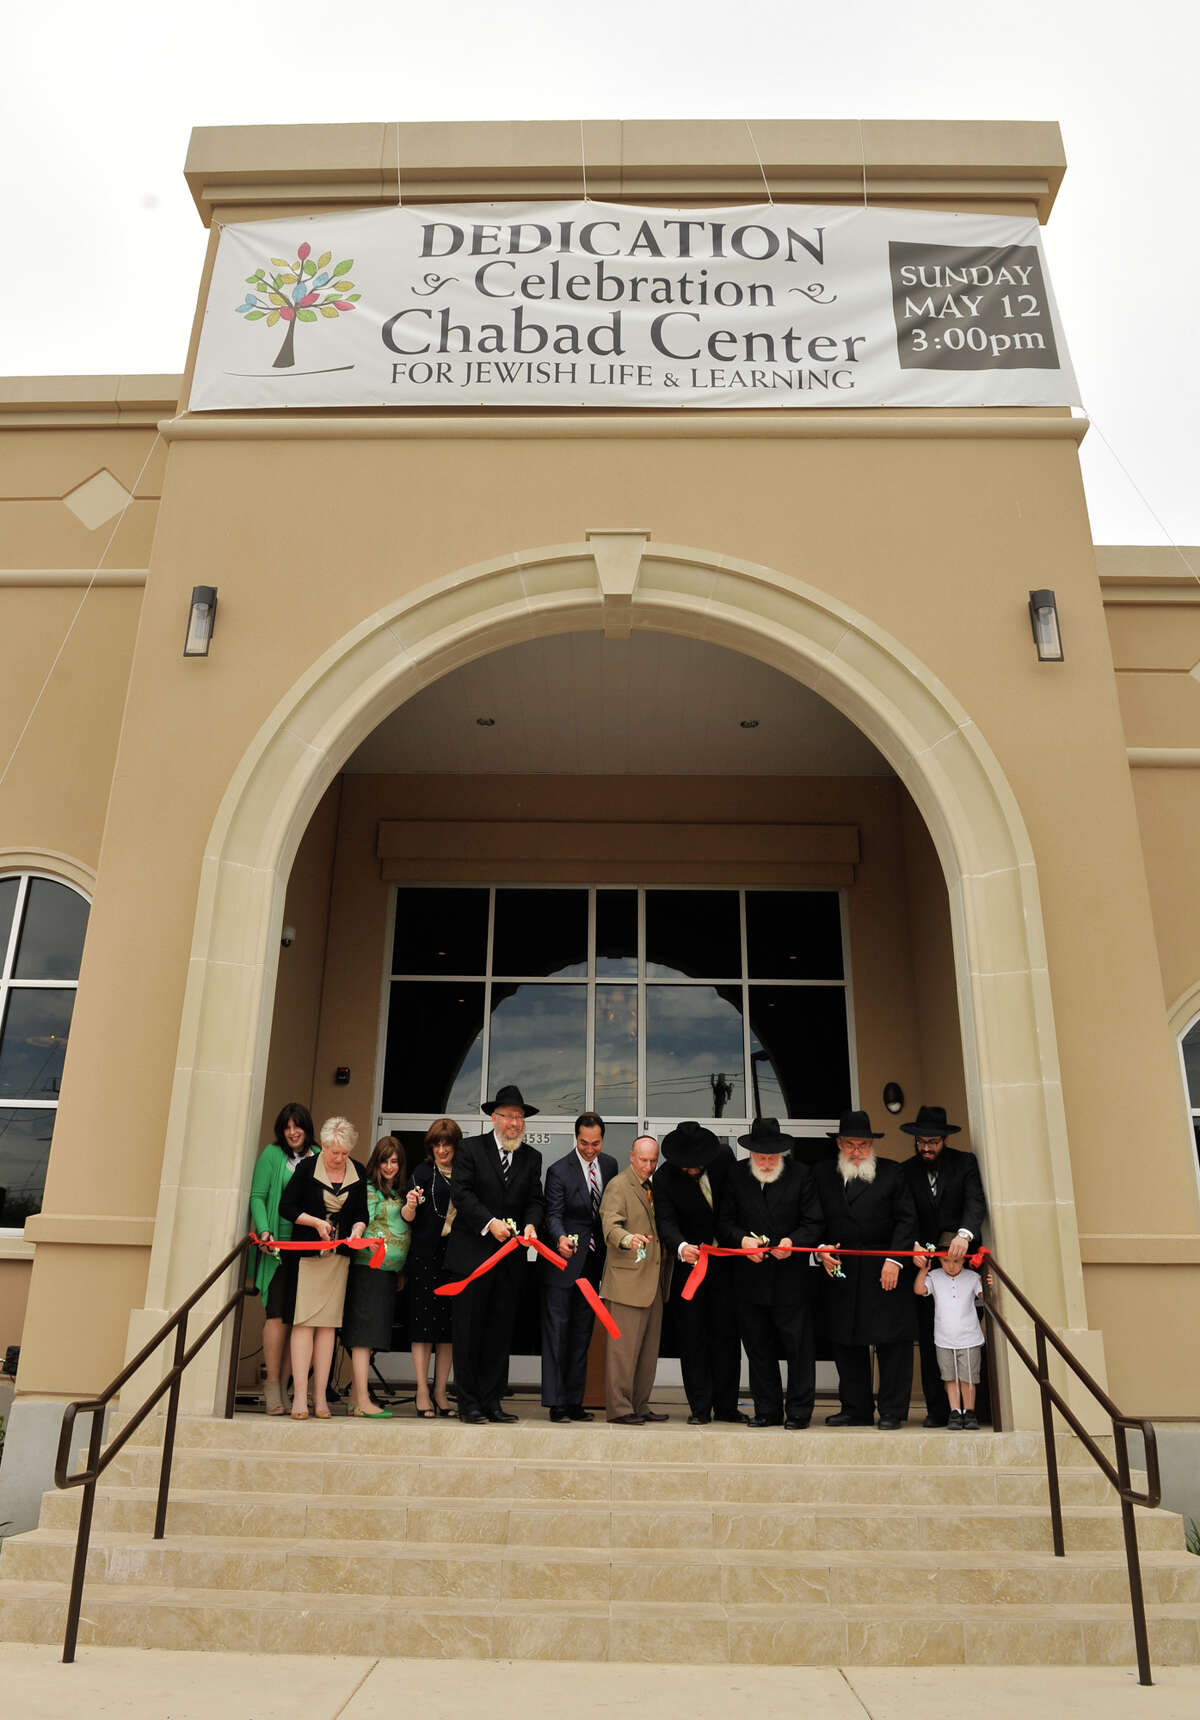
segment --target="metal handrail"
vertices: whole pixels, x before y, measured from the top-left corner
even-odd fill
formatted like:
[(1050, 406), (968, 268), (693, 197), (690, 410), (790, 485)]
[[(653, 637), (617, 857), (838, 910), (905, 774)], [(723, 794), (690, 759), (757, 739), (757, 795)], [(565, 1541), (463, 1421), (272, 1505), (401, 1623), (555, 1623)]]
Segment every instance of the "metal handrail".
[[(165, 1394), (168, 1400), (153, 1538), (162, 1539), (164, 1535), (182, 1374), (214, 1333), (234, 1314), (231, 1363), (225, 1398), (224, 1419), (233, 1417), (244, 1302), (257, 1291), (252, 1282), (244, 1281), (190, 1346), (186, 1340), (189, 1311), (236, 1262), (248, 1254), (251, 1239), (247, 1235), (236, 1245), (99, 1396), (66, 1404), (54, 1470), (56, 1486), (63, 1489), (82, 1485), (83, 1491), (64, 1638), (63, 1663), (74, 1661), (97, 1482), (105, 1470)], [(104, 1411), (121, 1389), (173, 1332), (175, 1336), (174, 1362), (144, 1402), (102, 1451)], [(68, 1472), (78, 1414), (92, 1412), (86, 1469)]]
[[(1053, 1412), (1056, 1408), (1117, 1492), (1120, 1499), (1139, 1680), (1144, 1687), (1152, 1684), (1146, 1616), (1134, 1506), (1152, 1509), (1161, 1505), (1162, 1492), (1155, 1427), (1151, 1419), (1126, 1416), (1077, 1358), (990, 1252), (982, 1269), (984, 1301), (989, 1317), (1039, 1383), (1054, 1555), (1061, 1557), (1066, 1553)], [(1053, 1349), (1111, 1420), (1116, 1456), (1114, 1466), (1049, 1378), (1048, 1349)], [(1036, 1360), (995, 1305), (989, 1271), (1002, 1282), (1034, 1324)], [(1142, 1433), (1147, 1481), (1143, 1492), (1132, 1487), (1127, 1435), (1131, 1429)]]

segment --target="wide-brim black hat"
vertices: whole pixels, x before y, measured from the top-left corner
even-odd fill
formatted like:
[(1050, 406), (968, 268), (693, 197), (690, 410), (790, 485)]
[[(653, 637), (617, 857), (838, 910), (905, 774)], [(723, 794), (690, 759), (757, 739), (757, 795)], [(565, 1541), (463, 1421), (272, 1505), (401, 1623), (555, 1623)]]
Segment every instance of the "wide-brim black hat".
[(790, 1151), (794, 1144), (794, 1138), (781, 1132), (776, 1117), (760, 1117), (754, 1119), (750, 1133), (738, 1138), (738, 1144), (750, 1151), (762, 1154), (777, 1154)]
[(661, 1152), (665, 1161), (680, 1168), (703, 1168), (715, 1162), (723, 1150), (721, 1141), (715, 1134), (695, 1121), (684, 1121), (666, 1135), (661, 1144)]
[(538, 1109), (525, 1102), (519, 1088), (514, 1085), (506, 1085), (499, 1089), (494, 1099), (484, 1102), (481, 1107), (482, 1113), (489, 1116), (496, 1110), (509, 1107), (522, 1109), (526, 1117), (538, 1114)]
[(938, 1106), (920, 1106), (915, 1122), (898, 1125), (901, 1131), (912, 1136), (945, 1137), (961, 1131), (960, 1126), (948, 1124), (944, 1107)]
[(827, 1138), (835, 1140), (843, 1137), (879, 1139), (883, 1138), (883, 1132), (872, 1131), (869, 1115), (865, 1112), (856, 1110), (842, 1113), (837, 1131), (827, 1131)]

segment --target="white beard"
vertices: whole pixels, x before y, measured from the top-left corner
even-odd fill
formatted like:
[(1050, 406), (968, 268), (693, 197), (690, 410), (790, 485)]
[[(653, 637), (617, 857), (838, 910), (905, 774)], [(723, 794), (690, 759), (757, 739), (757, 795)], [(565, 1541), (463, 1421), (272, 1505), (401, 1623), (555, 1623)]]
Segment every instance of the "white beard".
[(781, 1156), (776, 1162), (772, 1170), (768, 1171), (760, 1171), (751, 1159), (749, 1163), (752, 1177), (764, 1185), (772, 1184), (778, 1180), (782, 1174), (785, 1162)]
[(876, 1176), (876, 1157), (873, 1152), (868, 1158), (858, 1161), (851, 1161), (843, 1154), (839, 1154), (838, 1171), (843, 1181), (846, 1185), (852, 1180), (861, 1180), (867, 1183), (873, 1183)]

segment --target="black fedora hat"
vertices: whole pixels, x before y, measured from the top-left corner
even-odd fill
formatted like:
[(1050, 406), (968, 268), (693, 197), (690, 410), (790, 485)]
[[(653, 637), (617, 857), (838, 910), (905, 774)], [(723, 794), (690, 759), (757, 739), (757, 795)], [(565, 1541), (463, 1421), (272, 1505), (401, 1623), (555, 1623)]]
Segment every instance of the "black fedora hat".
[(776, 1117), (756, 1117), (748, 1134), (738, 1138), (738, 1144), (750, 1151), (762, 1154), (777, 1154), (790, 1151), (794, 1144), (794, 1138), (781, 1132)]
[(702, 1168), (714, 1162), (722, 1153), (722, 1143), (714, 1133), (695, 1121), (683, 1121), (666, 1135), (661, 1144), (661, 1152), (665, 1161), (680, 1168)]
[(489, 1116), (498, 1109), (510, 1107), (522, 1109), (526, 1117), (538, 1114), (538, 1109), (525, 1102), (519, 1088), (515, 1085), (506, 1085), (499, 1088), (494, 1099), (484, 1102), (481, 1109), (484, 1114)]
[(884, 1133), (872, 1131), (869, 1115), (864, 1111), (855, 1110), (842, 1113), (837, 1130), (827, 1132), (828, 1138), (835, 1140), (843, 1137), (881, 1139)]
[(961, 1131), (960, 1126), (948, 1124), (944, 1107), (938, 1106), (920, 1106), (915, 1122), (898, 1125), (901, 1131), (912, 1136), (945, 1137)]

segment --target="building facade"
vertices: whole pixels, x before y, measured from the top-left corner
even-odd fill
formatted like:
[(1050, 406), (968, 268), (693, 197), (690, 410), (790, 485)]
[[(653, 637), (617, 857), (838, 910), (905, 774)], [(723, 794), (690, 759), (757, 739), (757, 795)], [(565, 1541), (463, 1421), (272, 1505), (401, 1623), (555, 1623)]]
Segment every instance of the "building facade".
[[(251, 1166), (279, 1106), (291, 1098), (415, 1140), (436, 1114), (472, 1122), (493, 1084), (516, 1079), (537, 1105), (544, 1156), (566, 1150), (573, 1113), (593, 1104), (612, 1119), (613, 1142), (698, 1114), (735, 1136), (758, 1109), (817, 1139), (851, 1103), (869, 1109), (898, 1157), (908, 1144), (882, 1106), (885, 1085), (958, 1116), (985, 1173), (996, 1252), (1122, 1405), (1137, 1414), (1200, 1412), (1162, 1315), (1200, 1287), (1200, 921), (1188, 858), (1200, 831), (1200, 586), (1174, 551), (1092, 545), (1076, 453), (1087, 423), (1060, 407), (744, 411), (336, 410), (188, 413), (185, 377), (19, 379), (0, 385), (3, 497), (0, 849), (0, 1185), (0, 1344), (21, 1344), (13, 1427), (49, 1428), (64, 1400), (101, 1388), (244, 1231)], [(409, 203), (558, 198), (578, 163), (577, 126), (240, 128), (195, 133), (186, 173), (208, 225), (394, 204), (397, 158)], [(775, 199), (971, 211), (1048, 218), (1064, 164), (1055, 126), (878, 124), (858, 125), (788, 121), (755, 134)], [(760, 195), (743, 127), (679, 124), (586, 127), (590, 194), (625, 203), (739, 203)], [(1030, 635), (1029, 591), (1054, 589), (1066, 656), (1041, 663)], [(210, 654), (181, 654), (196, 586), (219, 592)], [(211, 1409), (221, 1369), (217, 1352), (189, 1383), (189, 1407)], [(1007, 1417), (1031, 1425), (1028, 1387), (1002, 1380)]]

